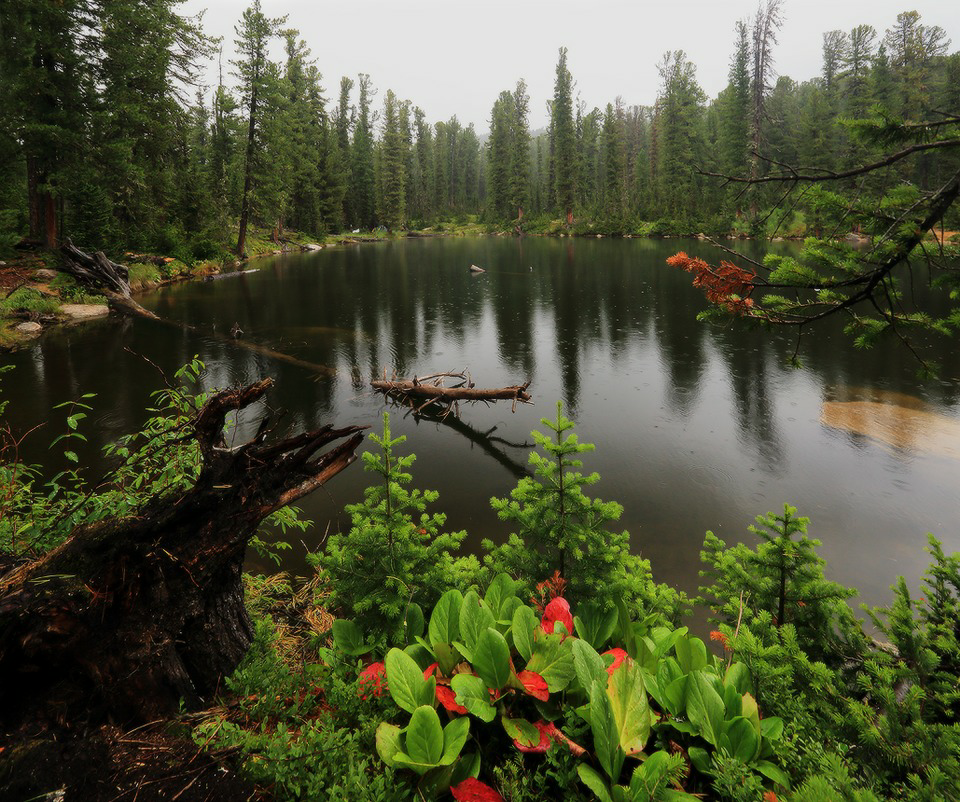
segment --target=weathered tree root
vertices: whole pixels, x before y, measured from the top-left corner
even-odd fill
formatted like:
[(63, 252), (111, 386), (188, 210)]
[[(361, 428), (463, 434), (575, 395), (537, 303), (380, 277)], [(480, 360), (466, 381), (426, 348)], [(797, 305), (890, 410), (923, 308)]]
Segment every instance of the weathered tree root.
[(192, 707), (210, 699), (250, 646), (253, 629), (243, 602), (241, 575), (247, 542), (265, 516), (324, 484), (354, 461), (364, 427), (322, 428), (276, 442), (264, 443), (264, 431), (240, 446), (228, 447), (223, 435), (226, 416), (258, 401), (273, 383), (268, 379), (213, 395), (197, 415), (192, 427), (203, 458), (198, 480), (188, 491), (155, 496), (134, 516), (78, 527), (67, 541), (47, 555), (0, 578), (0, 687), (7, 690), (0, 712), (0, 725), (15, 726), (29, 719), (52, 720), (78, 715), (87, 720), (150, 721), (176, 712), (182, 700)]
[[(513, 385), (501, 388), (477, 388), (467, 371), (432, 374), (424, 377), (415, 376), (411, 379), (385, 379), (371, 381), (371, 386), (374, 390), (410, 407), (418, 414), (422, 412), (432, 405), (438, 405), (441, 409), (444, 417), (454, 410), (459, 418), (459, 402), (490, 402), (500, 400), (509, 400), (513, 402), (512, 411), (516, 412), (516, 403), (533, 404), (532, 396), (526, 392), (530, 381), (520, 385)], [(452, 387), (446, 387), (442, 384), (445, 378), (459, 379), (460, 383)]]

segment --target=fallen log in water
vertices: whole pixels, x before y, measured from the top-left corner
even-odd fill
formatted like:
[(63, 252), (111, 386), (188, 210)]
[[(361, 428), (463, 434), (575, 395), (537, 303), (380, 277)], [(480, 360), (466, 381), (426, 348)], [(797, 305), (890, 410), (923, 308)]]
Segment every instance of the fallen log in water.
[[(416, 376), (411, 379), (384, 379), (370, 381), (373, 389), (413, 408), (418, 413), (435, 404), (441, 407), (445, 415), (454, 410), (459, 418), (459, 402), (491, 402), (499, 400), (509, 400), (513, 402), (513, 412), (517, 403), (532, 404), (532, 396), (526, 392), (530, 382), (498, 388), (477, 388), (467, 372), (435, 373), (421, 378)], [(446, 378), (459, 379), (460, 383), (450, 387), (443, 386)]]

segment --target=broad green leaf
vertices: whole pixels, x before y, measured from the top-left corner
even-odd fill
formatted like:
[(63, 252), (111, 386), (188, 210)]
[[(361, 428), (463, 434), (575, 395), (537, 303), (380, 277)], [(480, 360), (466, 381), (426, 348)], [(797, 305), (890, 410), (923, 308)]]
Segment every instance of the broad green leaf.
[(776, 765), (765, 760), (761, 760), (752, 765), (754, 768), (766, 777), (776, 783), (788, 789), (790, 788), (790, 782), (789, 777), (785, 771)]
[(470, 652), (475, 652), (478, 640), (483, 632), (487, 629), (495, 626), (495, 616), (487, 607), (482, 604), (478, 594), (474, 591), (469, 591), (464, 597), (459, 617), (460, 638)]
[(501, 689), (506, 685), (510, 677), (511, 670), (509, 648), (503, 635), (491, 627), (487, 627), (479, 636), (473, 656), (472, 664), (479, 677), (492, 689)]
[(378, 754), (383, 762), (392, 767), (394, 757), (397, 752), (401, 750), (401, 728), (388, 722), (381, 722), (376, 731), (376, 747)]
[(443, 729), (443, 753), (440, 760), (441, 765), (451, 765), (459, 756), (461, 751), (467, 740), (470, 725), (468, 717), (463, 716), (450, 721)]
[(455, 702), (464, 707), (472, 714), (486, 723), (492, 722), (496, 716), (496, 708), (490, 702), (489, 690), (483, 680), (476, 676), (465, 674), (456, 674), (451, 681), (451, 687), (455, 694)]
[(692, 764), (697, 771), (704, 775), (709, 775), (711, 771), (711, 763), (710, 756), (708, 751), (700, 747), (691, 746), (688, 750), (688, 754)]
[(405, 731), (405, 752), (415, 762), (420, 765), (438, 765), (444, 752), (444, 735), (437, 712), (432, 706), (422, 705), (415, 710)]
[(532, 747), (540, 744), (540, 731), (531, 723), (524, 719), (512, 719), (502, 715), (501, 722), (508, 736), (513, 740), (518, 742), (525, 747)]
[(738, 716), (725, 722), (723, 726), (725, 736), (729, 741), (728, 752), (743, 763), (748, 764), (757, 758), (760, 748), (760, 738), (750, 722), (742, 716)]
[(723, 684), (723, 700), (725, 711), (725, 718), (729, 720), (742, 714), (742, 698), (740, 694), (734, 686)]
[(573, 639), (565, 639), (559, 635), (554, 634), (543, 636), (535, 640), (533, 653), (525, 669), (539, 673), (547, 683), (548, 689), (551, 693), (563, 691), (576, 675), (572, 653)]
[(488, 588), (484, 598), (487, 607), (493, 614), (496, 619), (506, 618), (503, 614), (503, 609), (508, 600), (512, 598), (516, 598), (515, 594), (516, 584), (510, 576), (502, 572), (496, 576)]
[(618, 624), (617, 628), (620, 634), (619, 640), (622, 641), (624, 650), (632, 657), (636, 658), (636, 653), (635, 632), (628, 608), (622, 599), (618, 599), (616, 605), (618, 613)]
[(411, 603), (407, 606), (404, 623), (406, 641), (408, 644), (424, 634), (425, 621), (422, 609), (418, 603)]
[(612, 636), (617, 624), (618, 614), (616, 607), (601, 608), (594, 604), (581, 605), (578, 610), (580, 614), (574, 617), (574, 625), (577, 635), (595, 649), (599, 651)]
[(524, 605), (517, 608), (514, 613), (511, 632), (514, 646), (525, 661), (529, 661), (534, 647), (534, 633), (538, 625), (535, 614), (531, 608)]
[(760, 721), (761, 733), (764, 739), (773, 740), (779, 739), (782, 734), (784, 727), (782, 719), (778, 717), (768, 717)]
[(754, 697), (748, 693), (742, 695), (741, 704), (741, 710), (742, 714), (752, 725), (755, 731), (758, 735), (762, 735), (758, 706)]
[(362, 631), (355, 622), (343, 619), (338, 619), (333, 622), (332, 629), (334, 642), (338, 649), (350, 656), (359, 656), (372, 650), (373, 646), (364, 642)]
[(595, 752), (599, 763), (613, 783), (619, 778), (625, 756), (619, 744), (619, 736), (609, 696), (607, 695), (605, 685), (600, 681), (595, 681), (590, 692), (591, 700), (589, 713), (591, 730), (593, 735)]
[(428, 640), (434, 648), (438, 644), (451, 644), (460, 637), (459, 632), (459, 619), (460, 611), (463, 601), (463, 597), (460, 591), (454, 589), (443, 594), (435, 606), (429, 622), (428, 633)]
[(575, 672), (581, 685), (587, 693), (595, 680), (604, 681), (606, 670), (603, 659), (591, 645), (584, 640), (576, 639), (573, 644), (572, 650)]
[(497, 616), (498, 629), (503, 632), (512, 625), (513, 618), (516, 610), (523, 606), (523, 602), (516, 596), (512, 596), (505, 600), (501, 607), (499, 614)]
[(673, 647), (679, 639), (687, 635), (688, 631), (688, 627), (682, 627), (678, 629), (672, 629), (665, 627), (656, 627), (651, 631), (650, 636), (655, 645), (654, 652), (658, 659), (667, 653)]
[(687, 700), (687, 687), (690, 677), (689, 675), (681, 675), (669, 683), (665, 688), (661, 688), (661, 692), (663, 697), (663, 705), (668, 712), (674, 715), (681, 715), (686, 712)]
[(619, 744), (627, 756), (632, 756), (642, 751), (649, 737), (651, 726), (651, 713), (644, 686), (640, 667), (633, 660), (625, 660), (611, 675), (607, 684), (607, 690), (619, 737)]
[(739, 662), (735, 662), (730, 665), (725, 674), (724, 679), (724, 684), (734, 686), (741, 695), (751, 692), (752, 686), (751, 676), (749, 670), (745, 664)]
[(581, 780), (595, 795), (602, 802), (613, 802), (605, 780), (596, 770), (584, 763), (580, 763), (577, 767), (577, 771)]
[(445, 676), (450, 676), (461, 657), (457, 650), (453, 645), (446, 643), (435, 643), (432, 650), (440, 669), (441, 673)]
[(398, 706), (411, 714), (421, 706), (433, 704), (435, 692), (435, 679), (424, 680), (422, 671), (412, 657), (399, 649), (393, 647), (387, 654), (385, 661), (389, 692)]
[(679, 664), (684, 673), (688, 673), (704, 668), (707, 664), (707, 650), (702, 640), (690, 635), (677, 639), (675, 646), (675, 650)]
[(715, 746), (719, 746), (719, 737), (724, 717), (724, 706), (721, 698), (706, 675), (701, 671), (694, 671), (689, 675), (686, 691), (686, 711), (688, 720), (695, 725), (701, 735), (711, 744)]

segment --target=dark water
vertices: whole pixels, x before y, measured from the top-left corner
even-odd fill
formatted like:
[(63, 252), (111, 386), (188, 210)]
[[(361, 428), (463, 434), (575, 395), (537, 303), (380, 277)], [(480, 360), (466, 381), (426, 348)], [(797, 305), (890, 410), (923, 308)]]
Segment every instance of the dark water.
[[(666, 267), (663, 260), (678, 249), (717, 258), (709, 246), (687, 241), (510, 239), (485, 238), (395, 242), (257, 261), (258, 272), (235, 278), (174, 286), (142, 300), (159, 315), (190, 324), (209, 334), (191, 334), (147, 321), (103, 321), (47, 334), (31, 348), (5, 358), (18, 368), (3, 379), (15, 426), (24, 428), (49, 418), (48, 431), (59, 432), (63, 415), (51, 407), (88, 391), (98, 393), (82, 458), (93, 464), (100, 446), (141, 423), (150, 392), (161, 385), (156, 369), (141, 354), (169, 374), (196, 354), (208, 364), (210, 384), (222, 386), (269, 375), (277, 379), (270, 406), (285, 409), (290, 427), (356, 423), (378, 425), (384, 403), (367, 390), (367, 381), (385, 369), (404, 375), (468, 368), (478, 386), (499, 386), (529, 380), (537, 404), (511, 413), (509, 405), (465, 407), (458, 429), (394, 415), (394, 431), (408, 435), (417, 486), (437, 489), (451, 529), (466, 529), (472, 549), (485, 537), (502, 538), (506, 533), (488, 506), (489, 497), (507, 495), (526, 461), (528, 432), (562, 400), (582, 440), (597, 444), (596, 452), (585, 455), (585, 469), (603, 476), (593, 494), (624, 504), (622, 527), (630, 531), (633, 547), (652, 561), (656, 578), (694, 591), (704, 530), (711, 529), (728, 542), (753, 539), (745, 531), (755, 515), (791, 502), (812, 519), (811, 534), (822, 540), (830, 577), (861, 589), (861, 599), (875, 605), (889, 600), (888, 587), (900, 573), (915, 584), (926, 565), (925, 532), (934, 532), (950, 551), (959, 549), (957, 488), (960, 475), (960, 415), (955, 384), (918, 384), (911, 356), (893, 344), (862, 353), (832, 323), (821, 328), (800, 347), (803, 369), (785, 367), (795, 345), (792, 332), (709, 327), (694, 320), (706, 303), (685, 274)], [(340, 526), (342, 505), (359, 500), (367, 479), (358, 464), (301, 504), (318, 526), (303, 539), (314, 548), (328, 525)], [(319, 373), (256, 351), (236, 348), (208, 332), (226, 334), (235, 322), (246, 332), (243, 339), (327, 368)], [(29, 440), (26, 457), (50, 464), (49, 437), (40, 432)], [(955, 341), (945, 340), (939, 357), (946, 376), (960, 376)], [(302, 548), (298, 544), (286, 567), (302, 569)], [(470, 275), (471, 262), (488, 268), (484, 275)], [(493, 442), (469, 436), (493, 430)]]

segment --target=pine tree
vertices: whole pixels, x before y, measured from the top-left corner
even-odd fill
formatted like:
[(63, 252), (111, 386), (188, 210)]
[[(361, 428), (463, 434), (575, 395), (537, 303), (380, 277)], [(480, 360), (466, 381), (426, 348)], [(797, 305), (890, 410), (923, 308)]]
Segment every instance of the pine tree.
[(613, 231), (622, 231), (625, 223), (624, 219), (626, 199), (626, 152), (624, 111), (619, 97), (616, 106), (608, 103), (603, 120), (604, 186), (604, 216)]
[(757, 525), (748, 529), (762, 541), (754, 550), (743, 544), (729, 547), (711, 532), (706, 533), (701, 559), (710, 568), (700, 573), (712, 583), (701, 587), (700, 603), (707, 604), (724, 624), (734, 625), (739, 621), (759, 637), (766, 637), (766, 621), (778, 630), (788, 624), (793, 627), (811, 658), (824, 660), (836, 664), (843, 660), (850, 641), (860, 639), (859, 628), (846, 601), (857, 592), (826, 579), (823, 574), (824, 561), (815, 553), (821, 542), (806, 536), (809, 519), (796, 516), (797, 509), (784, 504), (783, 515), (769, 513), (756, 517)]
[(398, 102), (393, 92), (388, 90), (385, 98), (383, 132), (380, 167), (382, 178), (382, 201), (380, 216), (382, 222), (389, 230), (397, 230), (402, 227), (406, 219), (407, 145), (402, 128), (403, 103)]
[(491, 110), (490, 135), (487, 144), (487, 205), (489, 217), (494, 220), (503, 221), (512, 219), (511, 178), (511, 162), (514, 152), (512, 140), (513, 121), (515, 116), (514, 95), (508, 91), (502, 91)]
[(427, 513), (425, 509), (439, 498), (437, 491), (410, 489), (412, 475), (408, 472), (416, 456), (398, 456), (395, 449), (406, 440), (405, 436), (391, 437), (389, 415), (385, 413), (383, 435), (371, 434), (371, 440), (380, 447), (379, 453), (365, 452), (361, 455), (364, 469), (375, 476), (375, 482), (364, 491), (364, 501), (345, 507), (352, 520), (349, 533), (331, 535), (324, 550), (311, 558), (329, 580), (330, 595), (328, 605), (359, 624), (363, 632), (383, 632), (389, 637), (399, 633), (410, 604), (418, 604), (427, 611), (449, 587), (466, 585), (479, 567), (474, 557), (457, 559), (453, 555), (465, 536), (465, 532), (442, 533), (446, 517), (443, 513)]
[(577, 161), (576, 156), (576, 138), (573, 115), (572, 76), (567, 67), (567, 48), (561, 47), (559, 52), (553, 100), (551, 109), (550, 142), (553, 201), (557, 210), (565, 217), (568, 226), (572, 225), (576, 186)]
[(528, 127), (529, 98), (525, 81), (519, 80), (513, 93), (513, 115), (511, 129), (511, 149), (509, 173), (509, 188), (510, 204), (517, 219), (522, 221), (524, 214), (524, 207), (528, 205), (529, 191), (529, 153), (530, 137)]
[(372, 229), (375, 225), (375, 202), (376, 194), (374, 164), (374, 150), (373, 117), (371, 113), (372, 91), (369, 74), (359, 74), (359, 108), (353, 131), (353, 138), (350, 150), (351, 158), (351, 177), (348, 194), (348, 206), (351, 216), (350, 224), (357, 227)]
[(584, 475), (577, 470), (583, 464), (575, 455), (594, 450), (594, 445), (580, 442), (575, 434), (569, 434), (575, 425), (562, 414), (562, 404), (557, 403), (557, 420), (541, 419), (541, 423), (551, 431), (552, 437), (533, 430), (532, 435), (543, 454), (533, 451), (529, 457), (535, 476), (521, 478), (508, 499), (492, 498), (491, 504), (500, 519), (508, 521), (516, 528), (505, 543), (497, 545), (486, 539), (482, 545), (488, 553), (483, 562), (491, 574), (505, 572), (524, 583), (528, 589), (558, 572), (569, 582), (570, 597), (582, 601), (592, 600), (606, 606), (621, 600), (635, 601), (650, 590), (649, 563), (629, 553), (629, 534), (610, 532), (606, 527), (620, 518), (622, 507), (617, 503), (588, 498), (583, 490), (599, 481), (599, 474)]
[(260, 0), (254, 0), (253, 4), (244, 11), (240, 22), (235, 31), (237, 36), (235, 43), (239, 59), (233, 63), (239, 83), (241, 103), (247, 110), (247, 133), (244, 163), (244, 179), (241, 199), (239, 228), (236, 252), (242, 258), (245, 254), (247, 226), (251, 215), (254, 163), (259, 154), (258, 129), (264, 117), (262, 107), (263, 95), (270, 91), (270, 63), (268, 57), (269, 40), (277, 36), (287, 17), (273, 19), (265, 17), (261, 10)]

